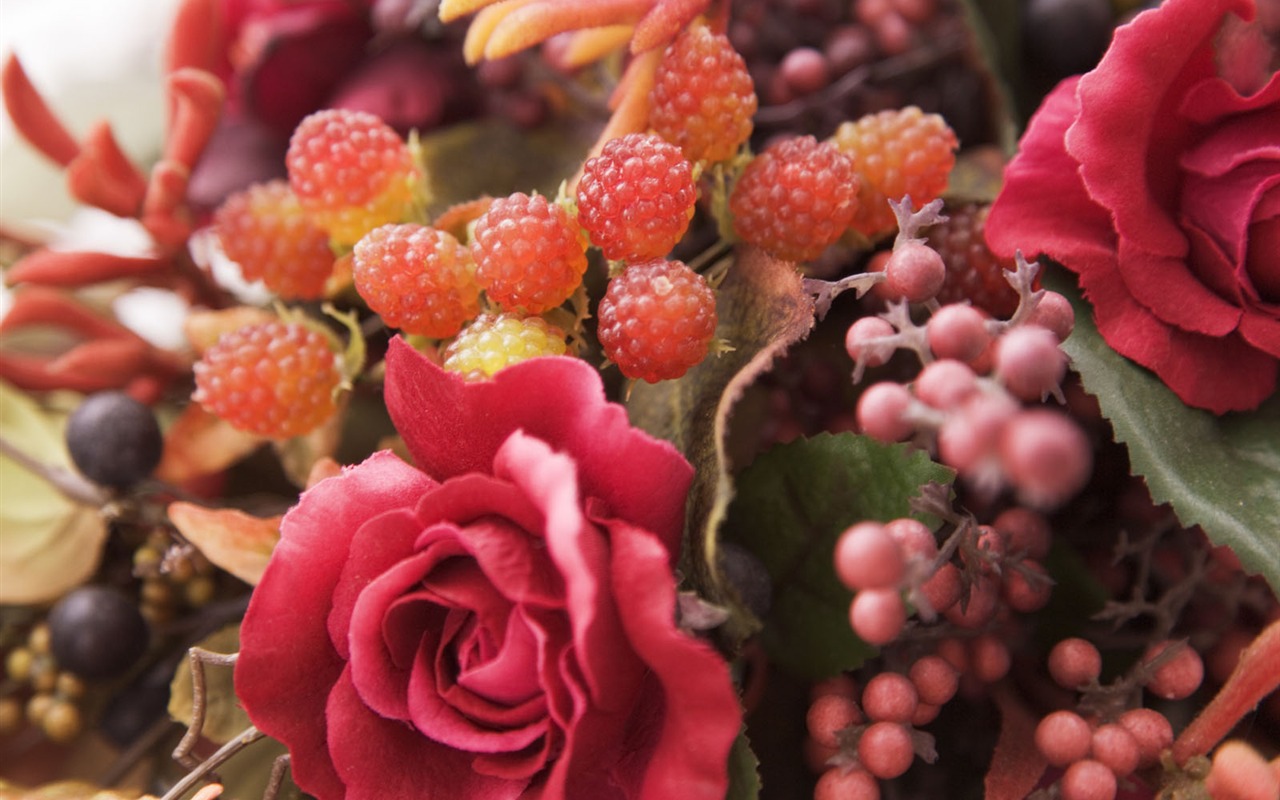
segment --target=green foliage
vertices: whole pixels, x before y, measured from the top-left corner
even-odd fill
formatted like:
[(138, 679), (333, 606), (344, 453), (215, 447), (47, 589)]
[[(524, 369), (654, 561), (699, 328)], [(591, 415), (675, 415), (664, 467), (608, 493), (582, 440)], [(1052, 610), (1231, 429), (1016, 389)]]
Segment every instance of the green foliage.
[(817, 679), (855, 668), (876, 651), (853, 634), (848, 621), (848, 608), (853, 594), (836, 579), (833, 566), (834, 547), (841, 533), (852, 524), (869, 519), (885, 521), (909, 515), (909, 501), (926, 482), (949, 483), (954, 476), (950, 470), (930, 460), (927, 454), (901, 445), (885, 445), (867, 437), (845, 434), (824, 434), (774, 447), (741, 473), (737, 482), (738, 493), (729, 511), (725, 534), (763, 559), (773, 581), (773, 606), (765, 622), (760, 639), (775, 663), (800, 676)]
[(761, 788), (761, 783), (758, 773), (759, 761), (753, 752), (744, 728), (739, 734), (729, 754), (729, 788), (726, 794), (726, 800), (758, 800)]
[(1068, 280), (1060, 274), (1048, 285), (1071, 298), (1076, 314), (1075, 330), (1064, 345), (1089, 392), (1096, 396), (1104, 416), (1111, 422), (1117, 440), (1127, 445), (1133, 472), (1144, 477), (1155, 501), (1170, 503), (1183, 525), (1200, 525), (1214, 544), (1231, 546), (1248, 571), (1262, 575), (1273, 588), (1280, 587), (1280, 395), (1274, 395), (1256, 411), (1219, 416), (1186, 406), (1155, 374), (1117, 354), (1099, 334), (1092, 320), (1092, 310)]

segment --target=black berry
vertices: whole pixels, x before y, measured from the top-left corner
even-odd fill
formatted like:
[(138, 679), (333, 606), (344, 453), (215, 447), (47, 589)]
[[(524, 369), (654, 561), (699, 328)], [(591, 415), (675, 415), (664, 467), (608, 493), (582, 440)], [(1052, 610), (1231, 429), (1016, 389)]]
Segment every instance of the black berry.
[(66, 430), (66, 440), (72, 460), (83, 475), (98, 484), (117, 489), (127, 489), (150, 475), (160, 461), (164, 440), (154, 414), (147, 406), (120, 392), (102, 392), (88, 397), (69, 417)]
[(59, 666), (87, 679), (109, 678), (123, 674), (137, 661), (148, 645), (149, 629), (136, 604), (120, 591), (105, 586), (85, 586), (72, 591), (56, 603), (47, 617), (51, 650)]
[(1053, 80), (1089, 71), (1097, 64), (1109, 42), (1113, 25), (1110, 0), (1028, 0), (1024, 18), (1024, 45), (1027, 57)]

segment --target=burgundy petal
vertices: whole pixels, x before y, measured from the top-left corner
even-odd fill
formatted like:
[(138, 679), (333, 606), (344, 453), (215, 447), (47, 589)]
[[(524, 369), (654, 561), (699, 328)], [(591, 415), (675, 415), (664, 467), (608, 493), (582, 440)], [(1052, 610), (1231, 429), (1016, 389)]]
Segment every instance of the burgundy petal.
[(538, 358), (508, 367), (491, 380), (468, 382), (434, 364), (399, 338), (392, 341), (387, 355), (386, 404), (416, 463), (427, 473), (441, 480), (470, 472), (488, 472), (499, 448), (516, 429), (554, 445), (578, 463), (582, 497), (597, 497), (607, 502), (614, 513), (656, 533), (666, 544), (674, 560), (683, 527), (685, 498), (693, 470), (672, 446), (631, 427), (622, 406), (606, 402), (599, 373), (580, 359), (566, 357)]
[(326, 746), (325, 702), (327, 694), (344, 669), (325, 628), (334, 589), (348, 555), (350, 542), (365, 518), (412, 503), (435, 482), (385, 451), (303, 493), (298, 505), (283, 518), (281, 536), (262, 579), (253, 594), (241, 628), (241, 655), (235, 667), (235, 691), (256, 727), (289, 747), (294, 778), (300, 787), (322, 799), (343, 797), (343, 788)]

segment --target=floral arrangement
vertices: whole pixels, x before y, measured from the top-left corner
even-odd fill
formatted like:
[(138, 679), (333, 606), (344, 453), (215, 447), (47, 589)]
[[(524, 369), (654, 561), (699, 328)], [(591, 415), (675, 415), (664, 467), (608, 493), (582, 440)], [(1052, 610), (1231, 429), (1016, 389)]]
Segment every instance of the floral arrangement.
[(62, 169), (70, 196), (146, 242), (134, 252), (3, 230), (7, 310), (0, 324), (0, 798), (635, 799), (985, 797), (995, 800), (1273, 800), (1280, 795), (1280, 399), (1280, 5), (1272, 0), (1023, 3), (970, 0), (180, 0), (164, 47), (166, 120), (156, 154), (136, 162), (106, 122), (74, 134), (14, 54), (3, 64), (4, 107), (21, 138)]

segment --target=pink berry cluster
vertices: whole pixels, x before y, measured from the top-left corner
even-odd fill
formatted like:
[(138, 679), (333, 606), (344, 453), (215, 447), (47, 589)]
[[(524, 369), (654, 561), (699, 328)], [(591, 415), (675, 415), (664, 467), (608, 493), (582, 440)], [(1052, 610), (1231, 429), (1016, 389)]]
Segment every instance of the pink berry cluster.
[[(1092, 450), (1081, 428), (1065, 416), (1039, 404), (1049, 396), (1060, 398), (1068, 360), (1058, 345), (1070, 334), (1073, 316), (1069, 303), (1060, 293), (1032, 289), (1039, 266), (1019, 258), (1016, 270), (1005, 275), (1020, 297), (1019, 307), (1008, 320), (996, 320), (964, 302), (940, 305), (935, 300), (947, 271), (939, 254), (914, 234), (922, 227), (940, 220), (937, 202), (913, 212), (909, 200), (895, 207), (902, 228), (883, 272), (844, 278), (845, 285), (881, 285), (900, 299), (881, 314), (859, 318), (846, 331), (846, 350), (855, 361), (854, 382), (860, 381), (866, 368), (885, 365), (899, 349), (914, 351), (923, 366), (908, 385), (889, 380), (871, 385), (859, 397), (856, 412), (858, 429), (884, 442), (911, 440), (934, 451), (939, 461), (956, 469), (972, 490), (990, 496), (1011, 485), (1023, 502), (1046, 509), (1058, 506), (1082, 489), (1092, 470)], [(914, 318), (909, 304), (921, 304), (932, 312), (922, 324)]]

